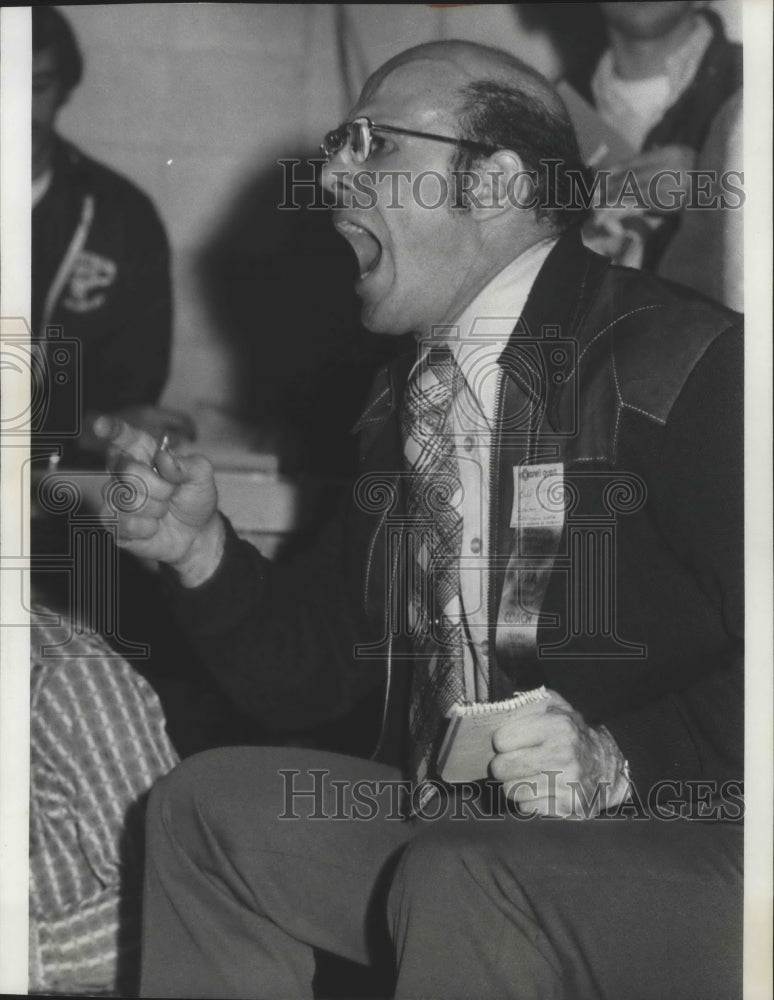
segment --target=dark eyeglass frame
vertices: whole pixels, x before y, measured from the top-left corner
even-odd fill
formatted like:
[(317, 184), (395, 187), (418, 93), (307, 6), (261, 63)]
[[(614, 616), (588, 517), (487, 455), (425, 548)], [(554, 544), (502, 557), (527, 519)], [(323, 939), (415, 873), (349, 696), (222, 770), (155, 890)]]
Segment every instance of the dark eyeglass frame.
[[(320, 148), (325, 159), (329, 161), (348, 144), (353, 151), (353, 158), (357, 164), (365, 163), (371, 154), (371, 133), (399, 134), (453, 145), (486, 155), (490, 155), (496, 151), (498, 147), (469, 140), (412, 130), (389, 125), (375, 124), (368, 118), (364, 116), (342, 124), (327, 133)], [(355, 153), (351, 139), (352, 131), (357, 126), (363, 139), (364, 153)]]

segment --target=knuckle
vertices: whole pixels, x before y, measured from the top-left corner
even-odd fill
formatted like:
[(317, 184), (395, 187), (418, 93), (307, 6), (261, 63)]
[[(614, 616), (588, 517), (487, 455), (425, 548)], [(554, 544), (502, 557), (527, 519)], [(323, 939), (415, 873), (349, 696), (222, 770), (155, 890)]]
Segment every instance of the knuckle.
[(126, 515), (120, 519), (119, 526), (120, 533), (126, 538), (132, 538), (137, 536), (139, 528), (139, 523), (140, 519), (132, 515)]
[(508, 749), (508, 739), (506, 734), (501, 730), (496, 730), (492, 737), (492, 742), (493, 748), (498, 754)]
[(572, 761), (567, 763), (563, 769), (561, 777), (561, 784), (564, 788), (571, 783), (575, 785), (582, 784), (581, 780), (582, 776), (580, 768), (576, 762)]
[(214, 473), (213, 466), (210, 460), (204, 456), (196, 454), (190, 457), (189, 461), (191, 471), (195, 474), (197, 478), (204, 480), (213, 477)]
[(490, 770), (493, 777), (497, 780), (505, 780), (508, 771), (507, 764), (501, 756), (495, 756), (490, 763)]
[(528, 803), (534, 801), (537, 795), (537, 784), (533, 781), (527, 781), (522, 779), (510, 782), (506, 788), (506, 793), (511, 800), (521, 803)]

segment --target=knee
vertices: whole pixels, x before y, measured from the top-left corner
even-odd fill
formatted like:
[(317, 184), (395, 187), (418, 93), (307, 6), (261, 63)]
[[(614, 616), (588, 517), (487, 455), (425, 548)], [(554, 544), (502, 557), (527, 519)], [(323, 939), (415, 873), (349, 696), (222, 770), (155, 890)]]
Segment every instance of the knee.
[(170, 842), (189, 854), (198, 854), (209, 845), (227, 841), (235, 815), (242, 809), (249, 808), (254, 835), (260, 836), (259, 827), (262, 817), (271, 815), (271, 809), (262, 807), (273, 775), (276, 779), (276, 762), (272, 748), (222, 748), (201, 753), (185, 760), (156, 783), (150, 794), (147, 809), (147, 845), (151, 855)]
[(388, 895), (388, 912), (393, 926), (403, 912), (418, 907), (424, 910), (436, 910), (442, 912), (445, 908), (454, 905), (454, 900), (463, 889), (463, 884), (471, 875), (475, 861), (475, 852), (471, 850), (470, 839), (454, 830), (436, 830), (432, 828), (420, 834), (405, 847), (398, 862)]
[(218, 786), (212, 781), (220, 765), (220, 751), (208, 751), (185, 760), (156, 782), (148, 798), (146, 823), (148, 852), (153, 855), (163, 843), (172, 840), (181, 846), (186, 846), (199, 825), (191, 821), (197, 815), (201, 815), (202, 807), (208, 812), (207, 793)]

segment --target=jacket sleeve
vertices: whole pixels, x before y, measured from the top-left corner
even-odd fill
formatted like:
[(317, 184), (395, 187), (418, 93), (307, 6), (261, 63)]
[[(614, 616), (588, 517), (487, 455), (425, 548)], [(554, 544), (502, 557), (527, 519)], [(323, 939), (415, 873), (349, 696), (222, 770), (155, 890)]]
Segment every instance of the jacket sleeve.
[(371, 640), (370, 628), (346, 577), (345, 513), (340, 514), (309, 550), (287, 563), (270, 563), (250, 544), (238, 538), (228, 521), (225, 552), (217, 572), (199, 588), (181, 588), (172, 572), (164, 571), (173, 612), (216, 680), (241, 709), (254, 717), (270, 732), (306, 729), (343, 717), (356, 702), (384, 679), (383, 671), (371, 661), (358, 661), (354, 651), (356, 644)]
[(692, 373), (668, 417), (656, 470), (649, 482), (649, 495), (659, 527), (669, 545), (695, 577), (722, 623), (726, 641), (716, 660), (699, 679), (637, 710), (605, 721), (628, 760), (638, 789), (648, 789), (663, 779), (741, 780), (743, 772), (744, 681), (743, 668), (744, 613), (743, 608), (744, 564), (743, 528), (744, 520), (743, 379), (741, 331), (737, 329), (722, 334), (707, 351)]

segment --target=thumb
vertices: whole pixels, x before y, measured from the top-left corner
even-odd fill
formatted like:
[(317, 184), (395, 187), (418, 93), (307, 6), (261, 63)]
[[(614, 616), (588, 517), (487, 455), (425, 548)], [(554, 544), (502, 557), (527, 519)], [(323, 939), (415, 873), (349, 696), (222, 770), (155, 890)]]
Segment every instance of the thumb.
[(204, 485), (213, 479), (213, 473), (211, 463), (202, 455), (177, 455), (169, 448), (161, 450), (156, 459), (156, 467), (160, 475), (169, 483), (176, 484)]
[(547, 712), (555, 709), (559, 709), (567, 711), (574, 711), (573, 706), (555, 690), (549, 688), (547, 691), (549, 697), (548, 701), (542, 703)]

